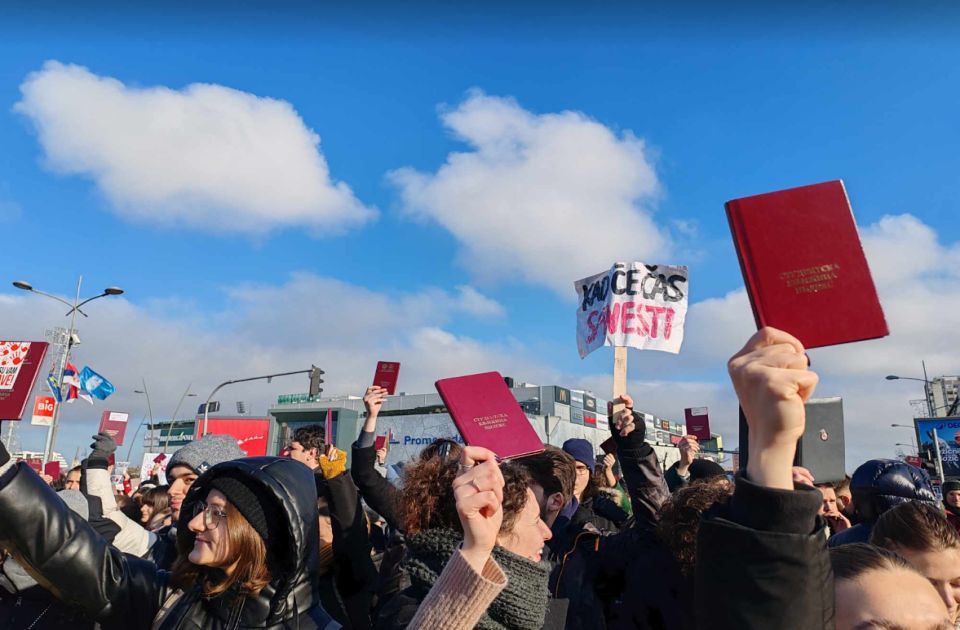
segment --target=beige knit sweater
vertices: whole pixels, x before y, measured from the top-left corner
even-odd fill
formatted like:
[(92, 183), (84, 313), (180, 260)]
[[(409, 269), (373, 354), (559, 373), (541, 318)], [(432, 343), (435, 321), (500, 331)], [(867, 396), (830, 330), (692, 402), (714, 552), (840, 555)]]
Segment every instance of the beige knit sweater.
[(408, 626), (408, 630), (472, 630), (487, 608), (506, 586), (507, 576), (491, 556), (479, 575), (467, 561), (458, 549), (450, 558), (436, 582), (419, 606), (416, 614)]

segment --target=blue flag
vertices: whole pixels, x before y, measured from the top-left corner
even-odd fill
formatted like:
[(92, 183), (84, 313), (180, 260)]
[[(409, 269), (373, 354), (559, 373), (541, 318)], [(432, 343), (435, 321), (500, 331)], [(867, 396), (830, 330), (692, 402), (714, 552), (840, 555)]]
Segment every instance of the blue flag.
[(103, 400), (115, 392), (115, 387), (107, 379), (93, 371), (89, 366), (85, 366), (81, 372), (79, 378), (80, 388), (98, 399)]
[(61, 389), (58, 384), (56, 378), (52, 372), (48, 376), (46, 380), (47, 385), (51, 392), (51, 394), (55, 399), (57, 403), (62, 403), (62, 394)]

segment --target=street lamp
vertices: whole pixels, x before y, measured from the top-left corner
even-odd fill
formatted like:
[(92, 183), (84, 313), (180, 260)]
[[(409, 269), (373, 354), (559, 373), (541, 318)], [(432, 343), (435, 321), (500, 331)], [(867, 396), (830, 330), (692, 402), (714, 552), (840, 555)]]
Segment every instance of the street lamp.
[[(925, 366), (925, 361), (921, 361), (922, 365), (924, 377), (923, 379), (912, 377), (904, 377), (896, 375), (887, 375), (885, 380), (910, 380), (924, 382), (924, 391), (928, 409), (929, 417), (934, 418), (936, 417), (931, 399), (929, 387), (932, 383), (928, 379), (927, 372)], [(943, 467), (939, 443), (939, 438), (937, 434), (937, 429), (933, 427), (933, 442), (936, 458), (937, 469), (942, 484), (944, 481)], [(921, 453), (918, 447), (917, 452)]]
[[(63, 375), (72, 347), (76, 343), (75, 324), (76, 312), (87, 317), (80, 307), (101, 297), (121, 295), (124, 291), (118, 287), (108, 287), (100, 294), (80, 302), (80, 292), (82, 284), (82, 275), (78, 280), (75, 298), (72, 303), (60, 297), (34, 288), (31, 283), (21, 280), (13, 281), (13, 287), (47, 297), (64, 304), (71, 309), (65, 314), (72, 317), (66, 343), (66, 348), (61, 357), (56, 374), (56, 384), (58, 388), (62, 388)], [(49, 426), (44, 451), (43, 464), (46, 465), (52, 458), (58, 427), (60, 404), (54, 406), (53, 417)]]
[[(155, 429), (154, 419), (152, 411), (152, 408), (147, 388), (144, 377), (142, 377), (143, 389), (141, 390), (134, 390), (134, 393), (140, 394), (144, 394), (146, 397), (151, 426), (151, 445), (153, 441), (153, 433)], [(157, 445), (159, 447), (159, 439)]]

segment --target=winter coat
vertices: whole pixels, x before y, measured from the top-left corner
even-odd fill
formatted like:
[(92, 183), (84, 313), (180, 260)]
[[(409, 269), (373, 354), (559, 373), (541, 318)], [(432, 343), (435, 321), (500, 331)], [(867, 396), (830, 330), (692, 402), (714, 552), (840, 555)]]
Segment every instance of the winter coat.
[(7, 630), (60, 630), (66, 628), (74, 630), (93, 630), (94, 622), (91, 616), (78, 609), (64, 604), (36, 582), (13, 558), (7, 557), (0, 565), (0, 628)]
[(828, 542), (831, 547), (858, 542), (868, 542), (874, 525), (881, 515), (890, 509), (908, 501), (921, 501), (939, 507), (927, 472), (898, 460), (877, 459), (865, 462), (854, 473), (851, 479), (851, 489), (854, 507), (859, 523), (854, 526), (832, 536)]
[(621, 467), (634, 511), (634, 519), (628, 527), (614, 535), (606, 535), (589, 525), (577, 530), (558, 518), (553, 527), (554, 537), (547, 543), (554, 566), (550, 582), (551, 596), (568, 602), (566, 625), (569, 630), (606, 628), (609, 619), (614, 627), (647, 628), (679, 628), (679, 622), (664, 625), (663, 619), (671, 620), (684, 612), (674, 605), (675, 599), (664, 596), (676, 591), (677, 572), (672, 560), (654, 536), (653, 531), (661, 507), (669, 495), (655, 452), (645, 441), (645, 425), (640, 417), (636, 430), (626, 437), (615, 435)]
[(347, 627), (358, 630), (371, 628), (371, 607), (377, 584), (377, 571), (371, 556), (371, 547), (364, 513), (358, 491), (350, 475), (346, 472), (326, 481), (318, 471), (315, 476), (318, 492), (328, 499), (333, 533), (332, 562), (329, 571), (323, 575), (320, 583), (321, 595), (326, 611)]
[(396, 504), (399, 499), (399, 490), (385, 478), (375, 469), (376, 455), (375, 445), (360, 447), (359, 440), (352, 446), (352, 456), (350, 473), (363, 499), (372, 510), (381, 515), (389, 526), (397, 530), (402, 531), (397, 514)]
[(698, 532), (695, 577), (695, 613), (700, 627), (746, 630), (831, 630), (834, 626), (834, 591), (833, 576), (824, 533), (825, 523), (817, 514), (822, 502), (820, 493), (813, 487), (799, 486), (793, 491), (777, 490), (756, 485), (740, 476), (733, 496), (727, 504), (718, 506), (706, 514)]
[[(511, 553), (500, 547), (495, 547), (491, 557), (507, 576), (507, 582), (481, 617), (476, 627), (482, 630), (538, 630), (544, 626), (548, 604), (547, 587), (549, 568), (545, 563), (536, 563)], [(414, 617), (420, 604), (435, 584), (462, 541), (462, 533), (449, 529), (430, 529), (407, 538), (408, 552), (402, 567), (410, 578), (411, 585), (385, 603), (375, 626), (382, 630), (405, 629)]]
[(316, 492), (310, 471), (297, 462), (271, 457), (231, 460), (210, 468), (192, 485), (181, 510), (178, 546), (182, 549), (192, 548), (194, 535), (185, 527), (196, 503), (206, 497), (210, 481), (225, 473), (259, 485), (262, 492), (276, 501), (272, 507), (282, 513), (287, 527), (286, 540), (270, 541), (271, 557), (276, 558), (272, 581), (255, 597), (239, 597), (232, 588), (228, 593), (210, 598), (203, 597), (198, 583), (183, 592), (172, 587), (169, 572), (157, 569), (153, 563), (117, 551), (96, 534), (81, 518), (72, 513), (30, 468), (20, 463), (0, 477), (0, 545), (14, 552), (42, 576), (44, 584), (66, 604), (76, 606), (97, 619), (102, 628), (147, 629), (153, 627), (163, 630), (258, 628), (339, 628), (320, 606), (317, 589), (318, 539)]

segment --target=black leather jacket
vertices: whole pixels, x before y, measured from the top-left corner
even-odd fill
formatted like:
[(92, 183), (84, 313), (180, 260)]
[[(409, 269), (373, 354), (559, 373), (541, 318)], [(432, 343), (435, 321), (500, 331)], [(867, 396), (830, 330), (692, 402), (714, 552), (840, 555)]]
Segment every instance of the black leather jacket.
[[(159, 629), (306, 628), (339, 628), (320, 606), (317, 587), (318, 537), (315, 484), (309, 470), (297, 462), (279, 458), (265, 457), (234, 460), (212, 467), (194, 483), (181, 509), (184, 515), (192, 514), (193, 503), (206, 497), (210, 480), (224, 473), (246, 477), (263, 486), (289, 524), (287, 549), (272, 549), (283, 567), (257, 597), (240, 600), (227, 594), (209, 599), (201, 597), (197, 585), (175, 599), (168, 572), (157, 569), (150, 561), (123, 554), (104, 541), (88, 524), (72, 512), (30, 468), (22, 463), (2, 476), (0, 488), (0, 545), (12, 552), (40, 583), (66, 603), (77, 606), (98, 620), (103, 628), (150, 629), (156, 616), (162, 619)], [(181, 518), (178, 547), (192, 549), (193, 535), (186, 526), (187, 518)], [(160, 612), (166, 601), (170, 611)]]

